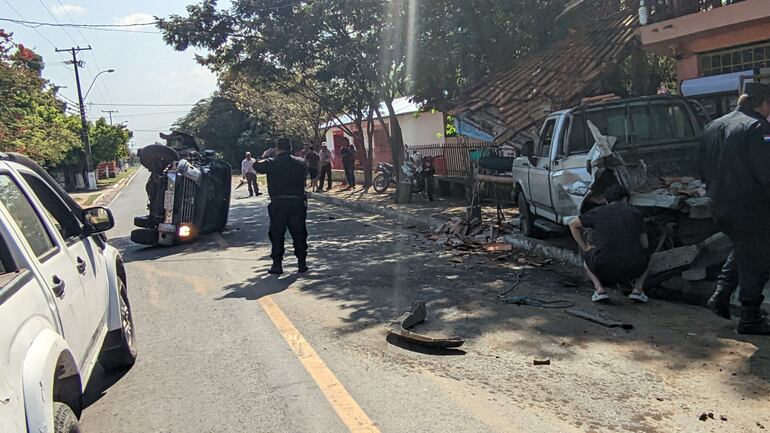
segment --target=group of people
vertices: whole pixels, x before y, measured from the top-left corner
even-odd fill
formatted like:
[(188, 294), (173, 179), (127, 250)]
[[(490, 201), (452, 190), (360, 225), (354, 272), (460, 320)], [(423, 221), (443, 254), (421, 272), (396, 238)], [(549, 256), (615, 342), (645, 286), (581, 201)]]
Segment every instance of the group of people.
[[(706, 127), (700, 149), (701, 175), (706, 184), (706, 190), (718, 228), (730, 238), (734, 249), (724, 266), (715, 291), (708, 303), (709, 308), (721, 317), (730, 319), (730, 298), (738, 286), (741, 311), (737, 332), (743, 334), (770, 335), (770, 322), (760, 308), (764, 299), (763, 290), (770, 275), (770, 162), (770, 85), (748, 82), (745, 86), (735, 111), (713, 121)], [(570, 223), (570, 229), (582, 253), (585, 269), (595, 288), (592, 300), (596, 302), (606, 301), (610, 298), (605, 286), (612, 284), (634, 284), (629, 298), (646, 303), (647, 298), (642, 289), (649, 265), (649, 242), (641, 213), (628, 204), (628, 191), (618, 185), (605, 190), (606, 204), (582, 214)]]

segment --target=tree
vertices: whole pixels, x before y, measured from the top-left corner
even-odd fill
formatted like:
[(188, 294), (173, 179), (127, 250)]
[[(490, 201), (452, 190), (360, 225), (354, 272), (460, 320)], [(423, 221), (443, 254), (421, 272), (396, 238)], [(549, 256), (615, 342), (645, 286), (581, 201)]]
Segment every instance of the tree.
[(92, 149), (92, 156), (94, 164), (97, 165), (102, 162), (118, 160), (127, 157), (129, 154), (128, 144), (132, 134), (126, 129), (125, 125), (110, 125), (104, 118), (100, 118), (89, 125), (89, 139)]
[(14, 151), (24, 153), (42, 165), (52, 166), (62, 162), (70, 150), (79, 146), (80, 142), (77, 132), (73, 132), (64, 113), (64, 104), (57, 100), (54, 88), (40, 76), (43, 66), (42, 58), (24, 46), (13, 42), (12, 35), (0, 30), (0, 151)]

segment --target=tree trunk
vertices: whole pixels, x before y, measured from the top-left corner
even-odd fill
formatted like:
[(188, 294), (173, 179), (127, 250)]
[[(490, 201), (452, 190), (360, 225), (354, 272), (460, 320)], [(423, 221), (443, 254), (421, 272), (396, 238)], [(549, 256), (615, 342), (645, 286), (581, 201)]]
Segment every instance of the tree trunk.
[(396, 203), (403, 203), (409, 201), (406, 194), (401, 193), (403, 186), (401, 182), (402, 176), (401, 170), (404, 160), (404, 145), (402, 132), (398, 118), (394, 111), (392, 98), (385, 98), (385, 103), (389, 111), (391, 149), (396, 177)]
[(364, 167), (364, 184), (367, 191), (373, 184), (373, 146), (374, 124), (374, 110), (370, 108), (366, 118), (367, 126), (367, 142), (366, 157)]

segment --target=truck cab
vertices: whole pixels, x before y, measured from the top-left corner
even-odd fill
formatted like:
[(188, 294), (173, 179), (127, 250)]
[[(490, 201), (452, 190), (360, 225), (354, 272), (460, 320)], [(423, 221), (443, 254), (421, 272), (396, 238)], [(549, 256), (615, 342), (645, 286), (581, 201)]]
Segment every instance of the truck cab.
[(620, 100), (580, 106), (550, 114), (544, 121), (537, 139), (525, 145), (521, 156), (514, 161), (513, 170), (515, 198), (520, 209), (522, 230), (526, 236), (539, 237), (545, 232), (557, 231), (578, 215), (586, 204), (586, 198), (600, 196), (601, 187), (611, 179), (596, 179), (591, 166), (596, 138), (591, 128), (614, 140), (613, 152), (622, 158), (624, 169), (633, 178), (625, 186), (638, 195), (649, 179), (670, 176), (697, 176), (697, 148), (706, 119), (695, 104), (683, 98), (667, 96), (655, 96)]

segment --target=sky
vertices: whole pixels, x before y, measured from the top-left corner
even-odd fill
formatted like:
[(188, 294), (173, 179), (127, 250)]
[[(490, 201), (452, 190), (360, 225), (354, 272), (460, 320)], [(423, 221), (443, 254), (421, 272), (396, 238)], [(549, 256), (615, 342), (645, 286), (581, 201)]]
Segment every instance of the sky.
[[(86, 47), (90, 45), (93, 50), (79, 52), (79, 59), (85, 61), (85, 67), (81, 70), (81, 84), (84, 94), (96, 74), (103, 70), (114, 69), (115, 73), (104, 73), (99, 76), (86, 100), (88, 118), (93, 120), (109, 116), (101, 110), (118, 110), (113, 115), (113, 123), (125, 123), (134, 133), (132, 149), (159, 141), (158, 133), (167, 132), (174, 121), (185, 114), (195, 102), (210, 95), (216, 89), (217, 77), (194, 61), (194, 51), (176, 52), (164, 42), (154, 26), (131, 27), (134, 31), (113, 32), (84, 29), (45, 27), (29, 28), (19, 24), (0, 21), (0, 28), (13, 33), (15, 42), (20, 43), (43, 56), (45, 67), (42, 75), (57, 86), (67, 86), (60, 90), (60, 95), (76, 102), (77, 98), (73, 66), (63, 63), (72, 57), (69, 53), (56, 53), (54, 48), (65, 49), (75, 46)], [(127, 24), (153, 21), (155, 16), (160, 17), (185, 13), (185, 6), (195, 0), (0, 0), (0, 18), (22, 19), (27, 21), (97, 24)], [(165, 104), (186, 104), (179, 106), (161, 106)], [(145, 104), (148, 106), (131, 106), (127, 104)]]

